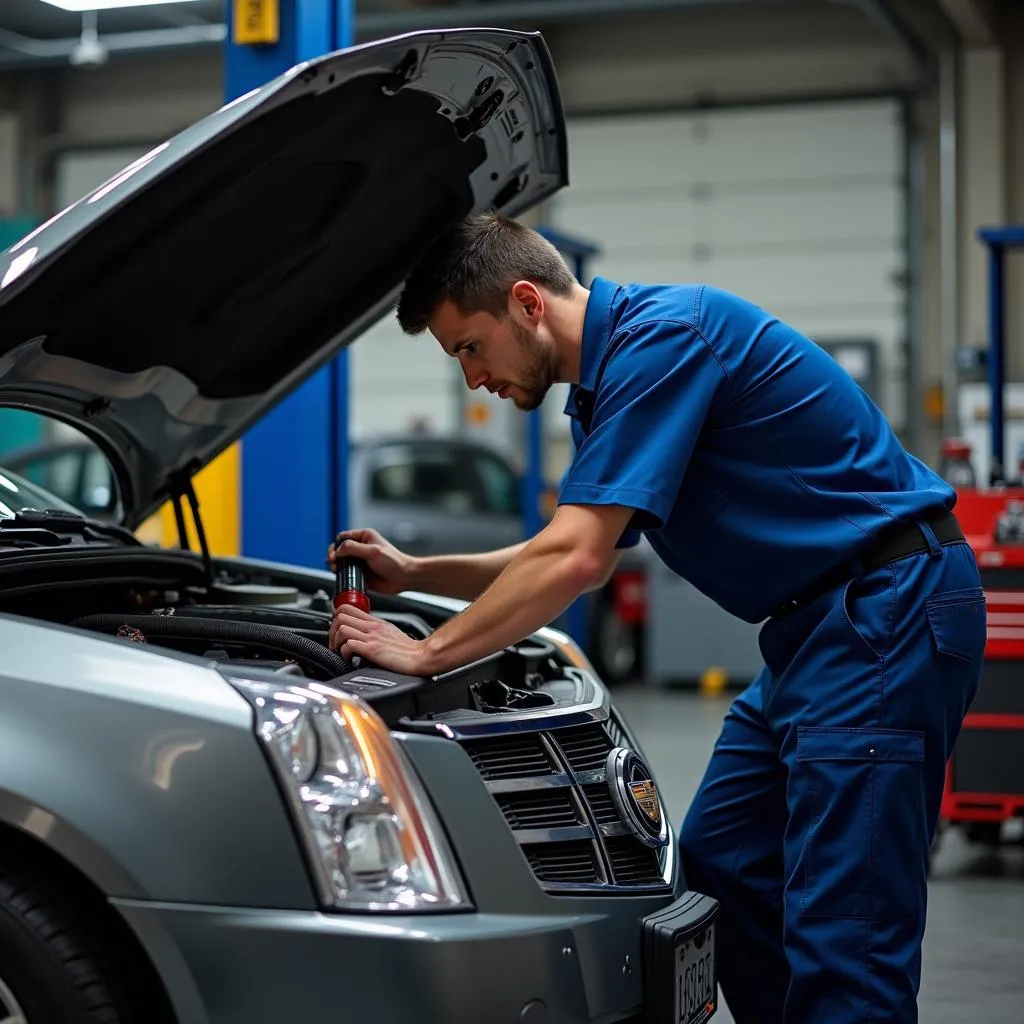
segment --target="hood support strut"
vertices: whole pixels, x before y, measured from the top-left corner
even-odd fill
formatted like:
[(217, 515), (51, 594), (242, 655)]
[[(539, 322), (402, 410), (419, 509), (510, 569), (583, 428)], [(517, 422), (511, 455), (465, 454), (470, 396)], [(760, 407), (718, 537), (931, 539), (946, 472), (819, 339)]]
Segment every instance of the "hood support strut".
[(207, 541), (199, 509), (199, 502), (192, 483), (192, 474), (188, 466), (172, 479), (171, 488), (171, 497), (173, 505), (180, 547), (187, 552), (190, 548), (184, 514), (183, 499), (187, 498), (201, 551), (207, 583), (213, 584), (213, 569)]

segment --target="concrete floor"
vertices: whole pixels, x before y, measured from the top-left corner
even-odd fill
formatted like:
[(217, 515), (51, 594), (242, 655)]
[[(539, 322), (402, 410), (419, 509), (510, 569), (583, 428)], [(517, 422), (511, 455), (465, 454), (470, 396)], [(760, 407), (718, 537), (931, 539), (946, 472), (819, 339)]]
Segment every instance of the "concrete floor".
[[(994, 851), (966, 843), (958, 829), (945, 833), (933, 865), (918, 1012), (921, 1024), (963, 1024), (968, 1020), (993, 1024), (1021, 1024), (1024, 1020), (1024, 849), (1011, 844)], [(618, 688), (613, 695), (641, 742), (665, 794), (673, 826), (677, 828), (702, 776), (730, 697), (707, 698), (686, 690), (662, 690), (637, 686)], [(715, 1024), (734, 1024), (725, 1004), (715, 1017)]]

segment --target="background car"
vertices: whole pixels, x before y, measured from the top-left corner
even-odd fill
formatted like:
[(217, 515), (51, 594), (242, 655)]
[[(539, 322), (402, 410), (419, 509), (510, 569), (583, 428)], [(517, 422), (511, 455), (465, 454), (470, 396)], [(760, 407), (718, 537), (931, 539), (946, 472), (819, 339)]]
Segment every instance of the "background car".
[(84, 438), (80, 441), (70, 440), (37, 444), (7, 453), (0, 451), (0, 457), (5, 467), (91, 517), (106, 521), (115, 521), (118, 517), (118, 500), (116, 482), (108, 462), (96, 445)]

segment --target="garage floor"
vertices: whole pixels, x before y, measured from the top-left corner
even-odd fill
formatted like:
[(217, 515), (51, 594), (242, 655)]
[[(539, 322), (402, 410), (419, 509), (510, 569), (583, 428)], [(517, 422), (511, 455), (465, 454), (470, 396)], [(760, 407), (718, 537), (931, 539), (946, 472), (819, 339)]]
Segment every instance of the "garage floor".
[[(957, 830), (945, 835), (933, 867), (919, 1004), (921, 1024), (961, 1024), (972, 1020), (988, 1024), (1021, 1024), (1024, 1009), (1024, 849), (1012, 845), (995, 851), (967, 844)], [(701, 778), (729, 698), (706, 698), (689, 691), (664, 691), (638, 686), (619, 688), (614, 696), (636, 731), (663, 790), (676, 829)], [(715, 1018), (716, 1024), (733, 1024), (726, 1006)]]

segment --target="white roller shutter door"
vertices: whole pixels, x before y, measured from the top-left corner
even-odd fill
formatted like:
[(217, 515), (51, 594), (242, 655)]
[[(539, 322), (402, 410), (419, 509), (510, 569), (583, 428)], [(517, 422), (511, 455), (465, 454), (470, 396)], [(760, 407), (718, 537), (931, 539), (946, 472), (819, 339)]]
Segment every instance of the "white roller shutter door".
[(900, 106), (896, 101), (882, 100), (739, 109), (709, 112), (616, 115), (569, 120), (570, 186), (552, 201), (550, 223), (595, 242), (603, 249), (587, 270), (623, 282), (705, 281), (744, 295), (819, 341), (876, 339), (882, 384), (877, 399), (895, 427), (902, 430), (905, 418), (905, 231), (904, 140)]

